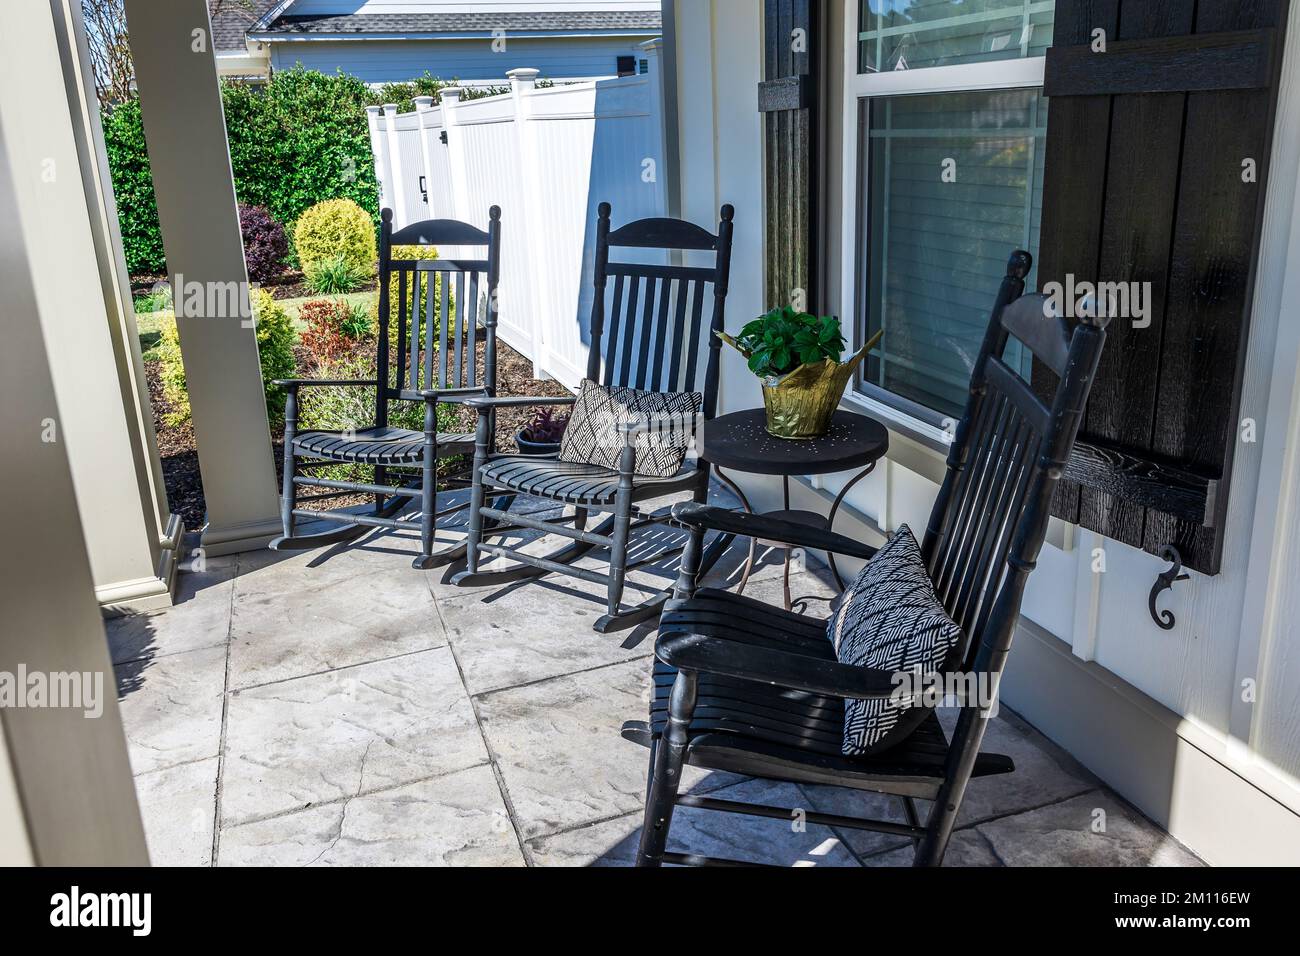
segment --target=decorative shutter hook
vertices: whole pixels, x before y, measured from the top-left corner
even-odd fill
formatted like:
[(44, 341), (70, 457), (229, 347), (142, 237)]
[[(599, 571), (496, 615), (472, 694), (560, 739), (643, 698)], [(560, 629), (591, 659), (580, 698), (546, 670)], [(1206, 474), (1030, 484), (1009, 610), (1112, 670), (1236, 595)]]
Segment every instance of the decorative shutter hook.
[(1174, 629), (1176, 622), (1174, 615), (1168, 610), (1157, 611), (1157, 599), (1163, 591), (1170, 590), (1175, 582), (1189, 579), (1190, 575), (1182, 572), (1182, 560), (1178, 549), (1169, 543), (1161, 548), (1161, 559), (1172, 562), (1172, 567), (1159, 574), (1149, 594), (1149, 610), (1152, 618), (1159, 627), (1165, 630)]

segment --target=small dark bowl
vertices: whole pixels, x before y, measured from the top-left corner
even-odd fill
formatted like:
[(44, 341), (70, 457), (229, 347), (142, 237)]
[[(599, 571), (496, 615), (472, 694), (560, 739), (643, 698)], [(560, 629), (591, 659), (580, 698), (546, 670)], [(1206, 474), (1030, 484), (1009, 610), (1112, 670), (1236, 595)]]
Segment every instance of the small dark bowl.
[(529, 440), (523, 437), (523, 428), (515, 433), (515, 441), (519, 449), (520, 454), (534, 456), (542, 456), (558, 454), (560, 447), (560, 442), (537, 442)]

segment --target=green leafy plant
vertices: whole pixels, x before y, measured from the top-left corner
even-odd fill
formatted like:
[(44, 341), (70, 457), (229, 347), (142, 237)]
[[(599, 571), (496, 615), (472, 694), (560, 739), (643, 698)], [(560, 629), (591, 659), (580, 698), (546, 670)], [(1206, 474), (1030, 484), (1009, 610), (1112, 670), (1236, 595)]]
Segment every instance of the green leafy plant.
[(363, 341), (372, 337), (375, 332), (375, 325), (367, 305), (350, 303), (346, 300), (340, 300), (341, 312), (339, 322), (340, 331), (346, 336), (355, 341)]
[(819, 363), (827, 359), (839, 362), (846, 345), (839, 320), (832, 316), (818, 317), (787, 306), (774, 310), (745, 325), (735, 339), (722, 335), (723, 340), (732, 345), (747, 358), (749, 369), (762, 378), (782, 376), (805, 364)]
[(133, 310), (138, 314), (143, 314), (163, 311), (171, 308), (172, 304), (170, 289), (165, 288), (159, 291), (133, 297)]
[(358, 289), (371, 276), (371, 270), (362, 268), (351, 262), (344, 255), (333, 255), (313, 263), (306, 268), (305, 274), (307, 283), (314, 293), (325, 295), (337, 295), (349, 293)]

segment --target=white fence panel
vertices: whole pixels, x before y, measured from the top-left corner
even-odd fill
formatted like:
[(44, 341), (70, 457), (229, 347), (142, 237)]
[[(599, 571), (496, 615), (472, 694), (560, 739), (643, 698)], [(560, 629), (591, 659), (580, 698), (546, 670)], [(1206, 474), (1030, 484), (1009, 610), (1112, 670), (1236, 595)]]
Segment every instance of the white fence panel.
[[(416, 113), (371, 115), (371, 132), (383, 207), (394, 209), (394, 228), (430, 218), (456, 218), (486, 229), (490, 206), (502, 208), (502, 272), (498, 302), (498, 331), (504, 341), (533, 361), (535, 371), (575, 388), (586, 372), (595, 220), (600, 202), (612, 203), (614, 227), (633, 219), (666, 215), (662, 99), (657, 40), (645, 45), (648, 74), (536, 90), (536, 70), (511, 70), (511, 94), (462, 102), (459, 89), (444, 89), (440, 107), (418, 100)], [(620, 250), (620, 259), (649, 262), (635, 250)], [(443, 248), (439, 255), (455, 258), (461, 251)]]

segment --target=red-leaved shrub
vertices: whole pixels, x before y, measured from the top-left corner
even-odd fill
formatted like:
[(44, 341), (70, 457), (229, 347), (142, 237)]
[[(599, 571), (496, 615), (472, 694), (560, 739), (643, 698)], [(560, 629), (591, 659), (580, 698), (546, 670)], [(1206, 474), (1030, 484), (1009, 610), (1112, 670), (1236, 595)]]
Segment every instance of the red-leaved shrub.
[(352, 326), (354, 311), (345, 299), (332, 300), (323, 298), (309, 300), (300, 308), (300, 318), (307, 326), (301, 336), (301, 342), (311, 353), (318, 363), (328, 363), (351, 352), (353, 346), (364, 337), (356, 334)]
[(262, 283), (276, 277), (284, 270), (284, 261), (288, 251), (288, 241), (284, 227), (276, 222), (264, 207), (239, 204), (239, 211), (241, 233), (250, 281)]

